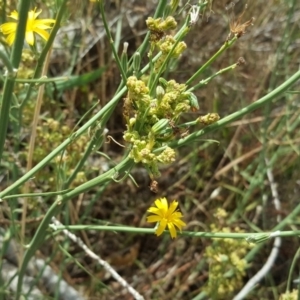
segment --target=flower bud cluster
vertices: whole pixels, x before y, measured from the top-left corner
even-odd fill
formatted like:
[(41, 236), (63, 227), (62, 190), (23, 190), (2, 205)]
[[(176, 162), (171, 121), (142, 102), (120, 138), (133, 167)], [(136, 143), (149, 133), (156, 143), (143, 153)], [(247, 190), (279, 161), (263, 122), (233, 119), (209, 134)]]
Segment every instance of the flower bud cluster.
[(165, 19), (159, 18), (155, 19), (151, 17), (150, 17), (146, 20), (146, 24), (150, 31), (153, 32), (163, 32), (169, 30), (175, 29), (177, 25), (177, 23), (174, 18), (175, 17), (169, 16)]
[[(247, 262), (244, 258), (248, 250), (251, 246), (244, 240), (240, 240), (225, 238), (223, 239), (215, 240), (212, 245), (207, 247), (205, 251), (205, 256), (209, 263), (209, 278), (208, 283), (204, 290), (209, 295), (219, 295), (219, 299), (227, 299), (228, 296), (232, 297), (233, 292), (241, 288), (243, 284), (243, 280), (247, 267)], [(210, 229), (214, 232), (222, 232), (226, 233), (235, 232), (244, 232), (238, 227), (232, 229), (228, 227), (219, 228), (220, 225), (212, 224)], [(229, 276), (224, 276), (224, 274), (232, 274)]]
[(182, 41), (181, 41), (176, 44), (176, 40), (173, 36), (167, 35), (165, 38), (160, 40), (156, 42), (156, 46), (161, 53), (162, 53), (158, 60), (155, 62), (154, 69), (156, 71), (160, 70), (161, 67), (164, 62), (169, 54), (170, 53), (171, 53), (171, 57), (169, 58), (178, 58), (183, 52), (187, 47), (186, 43)]
[(144, 81), (138, 79), (134, 76), (130, 76), (127, 82), (128, 93), (124, 105), (124, 113), (127, 123), (127, 129), (124, 133), (124, 140), (132, 144), (132, 147), (129, 155), (136, 163), (140, 162), (146, 165), (152, 176), (159, 176), (158, 163), (168, 164), (175, 161), (175, 150), (167, 146), (162, 152), (157, 152), (153, 151), (158, 148), (163, 147), (173, 138), (173, 133), (169, 122), (176, 122), (179, 118), (181, 113), (191, 110), (190, 101), (190, 93), (186, 91), (186, 85), (178, 83), (174, 80), (167, 81), (161, 78), (159, 84), (156, 89), (156, 96), (151, 98), (149, 90)]
[(199, 123), (205, 124), (203, 125), (208, 125), (212, 124), (216, 122), (220, 119), (220, 116), (216, 113), (210, 113), (204, 116), (199, 117), (197, 120)]
[[(133, 75), (127, 79), (127, 86), (128, 92), (124, 100), (123, 112), (126, 122), (127, 130), (123, 133), (124, 140), (132, 145), (129, 155), (136, 163), (143, 163), (152, 177), (159, 177), (158, 163), (169, 164), (175, 161), (175, 151), (168, 146), (172, 140), (178, 138), (178, 132), (180, 135), (180, 127), (177, 127), (181, 114), (191, 111), (195, 111), (199, 109), (198, 99), (191, 91), (187, 91), (187, 85), (178, 83), (174, 80), (168, 81), (161, 76), (168, 65), (169, 59), (177, 59), (187, 47), (185, 43), (181, 40), (183, 36), (176, 38), (166, 31), (176, 29), (177, 23), (173, 17), (169, 16), (168, 17), (155, 19), (151, 17), (147, 19), (146, 23), (150, 32), (150, 38), (151, 46), (148, 55), (150, 58), (154, 58), (153, 54), (157, 51), (159, 54), (150, 64), (150, 74), (144, 74), (141, 78), (138, 76), (141, 62), (141, 58), (139, 53), (133, 59), (134, 70)], [(207, 115), (196, 121), (206, 125), (219, 119), (216, 115)], [(179, 4), (175, 0), (171, 4), (175, 6)]]

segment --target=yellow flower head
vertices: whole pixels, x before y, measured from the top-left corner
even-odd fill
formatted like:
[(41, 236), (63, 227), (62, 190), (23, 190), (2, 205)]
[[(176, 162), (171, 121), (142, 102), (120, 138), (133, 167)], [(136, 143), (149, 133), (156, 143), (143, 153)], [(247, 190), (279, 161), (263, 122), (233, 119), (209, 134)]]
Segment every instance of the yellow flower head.
[(183, 226), (186, 226), (186, 223), (181, 220), (183, 216), (181, 212), (177, 211), (176, 210), (178, 206), (178, 202), (175, 200), (171, 203), (169, 208), (166, 198), (160, 198), (155, 201), (156, 207), (151, 207), (146, 211), (155, 214), (147, 217), (147, 222), (158, 222), (158, 226), (156, 230), (156, 234), (157, 236), (161, 235), (167, 226), (170, 232), (171, 238), (177, 238), (177, 232), (175, 226), (181, 231)]
[[(49, 29), (51, 28), (50, 24), (55, 23), (55, 19), (42, 19), (38, 20), (36, 19), (41, 12), (41, 10), (36, 12), (36, 8), (28, 12), (28, 16), (25, 35), (26, 42), (30, 45), (34, 45), (34, 32), (40, 35), (44, 40), (48, 40), (50, 34), (44, 29)], [(17, 22), (8, 22), (0, 25), (0, 31), (5, 35), (7, 35), (6, 40), (9, 45), (12, 45), (14, 41), (17, 27)], [(18, 21), (18, 11), (14, 11), (8, 16), (17, 21)]]

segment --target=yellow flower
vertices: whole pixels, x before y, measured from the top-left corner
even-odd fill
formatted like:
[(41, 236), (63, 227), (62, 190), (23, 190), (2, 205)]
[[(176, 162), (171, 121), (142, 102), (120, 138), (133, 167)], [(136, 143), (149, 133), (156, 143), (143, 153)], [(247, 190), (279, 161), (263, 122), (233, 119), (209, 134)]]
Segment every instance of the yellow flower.
[[(35, 40), (34, 37), (34, 32), (40, 35), (44, 40), (48, 40), (50, 34), (44, 29), (49, 29), (51, 28), (50, 24), (55, 23), (55, 19), (42, 19), (38, 20), (36, 19), (42, 10), (36, 12), (36, 8), (28, 12), (28, 16), (25, 35), (26, 42), (30, 45), (33, 45)], [(8, 22), (0, 25), (0, 31), (5, 35), (7, 35), (6, 40), (9, 45), (12, 45), (14, 41), (17, 27), (17, 22)], [(14, 11), (8, 16), (17, 21), (18, 21), (18, 11)]]
[(171, 203), (169, 208), (166, 198), (160, 198), (155, 201), (156, 207), (151, 207), (146, 211), (155, 214), (147, 217), (147, 222), (158, 222), (158, 226), (156, 230), (156, 234), (157, 236), (161, 235), (167, 226), (170, 232), (171, 238), (177, 238), (177, 232), (175, 226), (181, 231), (183, 226), (186, 226), (186, 223), (181, 220), (183, 216), (181, 212), (177, 211), (178, 202), (175, 200)]

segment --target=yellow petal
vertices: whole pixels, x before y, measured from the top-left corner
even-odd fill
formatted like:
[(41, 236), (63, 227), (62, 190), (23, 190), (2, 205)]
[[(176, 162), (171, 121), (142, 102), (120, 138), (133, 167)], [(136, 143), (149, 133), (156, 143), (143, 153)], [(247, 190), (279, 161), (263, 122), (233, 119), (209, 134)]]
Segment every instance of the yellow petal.
[(38, 34), (45, 40), (47, 41), (49, 38), (49, 33), (46, 31), (42, 29), (37, 29), (37, 27), (34, 31)]
[(163, 216), (160, 209), (159, 209), (155, 207), (150, 207), (147, 211), (161, 216), (162, 218)]
[(11, 46), (13, 43), (15, 39), (15, 32), (13, 32), (9, 34), (6, 38), (7, 43)]
[(18, 20), (18, 12), (15, 10), (8, 16), (13, 19)]
[(177, 211), (178, 212), (174, 212), (172, 215), (172, 218), (182, 218), (183, 216), (181, 212)]
[(176, 238), (177, 236), (177, 232), (172, 222), (171, 224), (169, 221), (168, 226), (168, 228), (170, 232), (170, 234), (172, 238)]
[(38, 29), (43, 29), (41, 30), (50, 29), (53, 27), (48, 25), (42, 24), (37, 25), (35, 22), (32, 27), (33, 32), (34, 31)]
[(163, 207), (161, 199), (157, 199), (155, 200), (155, 204), (158, 208), (162, 208)]
[(153, 216), (148, 216), (147, 218), (147, 222), (157, 222), (161, 221), (161, 217), (159, 216), (151, 215)]
[(173, 219), (173, 223), (181, 232), (182, 227), (186, 226), (186, 223), (179, 219), (175, 219), (174, 221)]
[[(34, 23), (35, 26), (43, 29), (47, 29), (45, 28), (41, 27), (43, 26), (48, 26), (47, 24), (54, 24), (55, 22), (55, 20), (53, 19), (42, 19), (40, 20), (35, 20)], [(47, 27), (49, 28), (51, 27)]]
[(168, 210), (168, 203), (166, 198), (160, 198), (162, 199), (158, 199), (155, 201), (155, 205), (161, 210), (163, 214), (166, 214)]
[(25, 34), (25, 39), (28, 44), (32, 46), (34, 43), (34, 35), (32, 31), (27, 31)]
[(0, 24), (0, 29), (3, 33), (4, 35), (9, 34), (16, 31), (17, 25), (17, 23), (13, 22), (7, 22), (9, 23), (5, 23), (1, 25)]
[(28, 19), (33, 20), (35, 20), (39, 15), (42, 11), (43, 10), (36, 11), (36, 7), (34, 10), (29, 11), (28, 15)]
[(178, 203), (175, 199), (171, 204), (168, 212), (169, 215), (173, 214), (176, 209), (178, 205)]
[(159, 224), (158, 228), (156, 230), (156, 235), (158, 236), (162, 234), (165, 229), (167, 224), (167, 220), (166, 219), (162, 219)]

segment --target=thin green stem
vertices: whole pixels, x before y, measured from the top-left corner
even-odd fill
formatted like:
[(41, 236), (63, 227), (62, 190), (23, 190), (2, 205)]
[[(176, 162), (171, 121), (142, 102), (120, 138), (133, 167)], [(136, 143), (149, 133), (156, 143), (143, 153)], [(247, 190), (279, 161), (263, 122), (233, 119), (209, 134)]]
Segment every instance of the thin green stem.
[(135, 164), (132, 159), (131, 159), (127, 157), (123, 159), (120, 163), (105, 173), (79, 186), (67, 193), (63, 196), (64, 201), (68, 200), (76, 196), (89, 190), (94, 187), (104, 185), (107, 181), (118, 180), (122, 172), (125, 172), (125, 174), (129, 174), (129, 172), (131, 169)]
[(76, 177), (79, 171), (81, 170), (85, 163), (92, 151), (94, 146), (94, 142), (92, 141), (91, 140), (79, 162), (77, 164), (72, 173), (64, 183), (63, 186), (63, 188), (68, 188), (73, 181)]
[(292, 285), (293, 273), (294, 272), (297, 265), (298, 264), (296, 264), (300, 257), (300, 249), (299, 247), (293, 259), (289, 272), (288, 279), (287, 283), (286, 292), (290, 291), (292, 289)]
[(28, 83), (39, 84), (55, 82), (66, 82), (71, 79), (70, 77), (66, 76), (61, 76), (63, 77), (58, 77), (52, 78), (42, 77), (34, 79), (25, 79), (17, 78), (16, 77), (15, 82), (22, 83)]
[(14, 70), (9, 58), (6, 53), (4, 53), (1, 49), (0, 52), (0, 58), (4, 64), (7, 70), (7, 75), (5, 75), (9, 77), (14, 75)]
[[(300, 231), (283, 231), (279, 232), (253, 233), (235, 233), (213, 232), (196, 232), (184, 231), (180, 233), (180, 236), (196, 237), (205, 238), (222, 238), (241, 239), (245, 239), (251, 242), (251, 240), (261, 242), (262, 237), (266, 240), (275, 237), (285, 237), (298, 236), (300, 235)], [(125, 226), (101, 225), (65, 225), (55, 226), (51, 225), (51, 228), (55, 230), (62, 230), (66, 229), (71, 231), (82, 230), (106, 231), (117, 232), (122, 232), (142, 234), (153, 234), (155, 231), (155, 229), (143, 228), (129, 227)], [(163, 234), (169, 234), (169, 230), (165, 230)]]
[[(10, 59), (12, 68), (17, 70), (20, 64), (25, 35), (28, 13), (30, 6), (30, 1), (24, 0), (20, 1), (19, 12), (19, 16), (18, 25), (16, 31), (16, 35)], [(9, 119), (11, 102), (12, 100), (15, 81), (14, 75), (12, 76), (7, 76), (5, 82), (4, 86), (1, 106), (0, 119), (0, 163), (2, 158), (6, 136)]]
[(180, 34), (177, 35), (176, 41), (172, 47), (172, 48), (164, 60), (158, 72), (154, 72), (151, 74), (156, 74), (154, 79), (152, 83), (151, 81), (150, 95), (153, 95), (154, 91), (155, 87), (156, 88), (159, 78), (169, 62), (172, 56), (174, 51), (179, 43), (189, 30), (189, 28), (186, 23), (180, 31)]
[[(272, 231), (276, 231), (280, 230), (286, 226), (287, 225), (291, 223), (293, 219), (297, 217), (300, 213), (300, 204), (298, 204), (289, 215), (285, 218), (278, 224), (272, 229)], [(260, 249), (262, 246), (263, 245), (258, 245), (258, 246), (254, 248), (248, 253), (246, 257), (245, 257), (247, 261), (250, 261)]]
[[(167, 4), (167, 0), (160, 0), (158, 3), (158, 5), (154, 15), (154, 19), (158, 18), (159, 17), (163, 16), (163, 13)], [(143, 57), (149, 45), (149, 40), (150, 32), (147, 32), (147, 33), (141, 45), (136, 52), (139, 52), (141, 56), (142, 57)], [(132, 62), (132, 57), (130, 60), (130, 62)]]
[[(150, 68), (152, 64), (158, 60), (162, 54), (161, 50), (160, 52), (156, 54), (156, 55), (151, 61), (151, 63), (149, 63), (141, 70), (141, 74), (145, 74)], [(176, 39), (178, 39), (178, 37), (182, 36), (183, 32), (186, 32), (186, 23), (185, 23), (176, 34), (174, 37)], [(133, 67), (131, 65), (131, 70), (130, 68), (129, 73), (133, 71), (132, 70)], [(130, 60), (130, 63), (133, 60), (134, 54)], [(143, 53), (140, 53), (141, 57), (143, 56)]]
[(188, 85), (194, 80), (210, 65), (225, 51), (233, 45), (238, 38), (235, 35), (235, 37), (230, 40), (231, 41), (226, 41), (224, 44), (206, 63), (186, 81), (186, 85)]
[[(215, 123), (208, 126), (194, 133), (193, 133), (186, 137), (170, 143), (169, 146), (173, 148), (177, 148), (188, 145), (196, 141), (201, 137), (206, 134), (207, 134), (224, 127), (234, 121), (255, 110), (260, 108), (267, 103), (272, 101), (281, 94), (285, 92), (289, 88), (296, 82), (300, 79), (300, 70), (299, 70), (287, 80), (271, 92), (261, 98), (253, 103), (245, 107), (240, 110), (229, 115), (223, 118)], [(165, 149), (165, 146), (155, 150), (155, 152), (159, 152)]]
[(115, 179), (122, 174), (127, 172), (133, 167), (134, 163), (132, 159), (126, 158), (113, 168), (105, 173), (85, 183), (66, 194), (57, 197), (58, 198), (48, 210), (44, 218), (37, 229), (34, 236), (31, 241), (24, 255), (23, 261), (20, 268), (18, 279), (17, 292), (17, 300), (20, 298), (22, 286), (23, 278), (26, 272), (27, 265), (35, 252), (43, 242), (45, 237), (45, 233), (53, 216), (58, 214), (61, 209), (68, 200), (75, 196), (88, 190), (93, 187), (97, 186), (101, 187), (102, 185)]
[(72, 189), (64, 189), (66, 190), (62, 190), (54, 192), (36, 193), (30, 193), (18, 194), (6, 196), (1, 199), (0, 199), (1, 201), (10, 199), (14, 199), (22, 197), (22, 198), (29, 197), (46, 197), (58, 195), (63, 195), (71, 190)]
[[(63, 0), (57, 15), (55, 19), (55, 22), (50, 34), (49, 38), (46, 43), (38, 59), (37, 63), (33, 77), (33, 79), (40, 77), (43, 65), (46, 57), (49, 50), (52, 45), (57, 33), (60, 28), (61, 21), (65, 13), (67, 0)], [(25, 98), (20, 107), (20, 119), (21, 121), (22, 111), (24, 106), (30, 97), (32, 89), (34, 85), (34, 81), (33, 83), (32, 81), (28, 88)]]
[[(142, 43), (135, 53), (132, 56), (129, 61), (128, 66), (130, 66), (128, 70), (127, 71), (128, 74), (132, 74), (133, 68), (133, 64), (132, 66), (133, 60), (133, 59), (136, 53), (139, 53), (141, 57), (143, 57), (149, 45), (149, 40), (150, 32), (147, 32), (147, 33)], [(154, 16), (154, 18), (157, 18), (162, 16), (164, 11), (167, 4), (167, 1), (165, 0), (160, 0), (156, 9)], [(147, 65), (141, 72), (144, 74), (149, 68), (149, 64), (147, 64)], [(122, 84), (121, 83), (117, 90), (118, 93), (121, 88), (122, 88)], [(156, 56), (158, 60), (158, 57), (162, 54)]]
[(61, 205), (61, 203), (59, 199), (48, 209), (48, 210), (43, 220), (39, 226), (35, 234), (35, 235), (30, 244), (24, 255), (23, 260), (20, 266), (18, 279), (18, 283), (16, 293), (16, 300), (19, 300), (22, 292), (23, 278), (26, 272), (26, 269), (30, 259), (31, 259), (40, 244), (44, 241), (46, 229), (47, 229), (45, 225), (44, 224), (51, 221), (51, 217), (49, 217), (55, 215), (59, 212)]
[(122, 77), (124, 83), (126, 83), (127, 79), (126, 72), (123, 67), (120, 60), (116, 50), (115, 47), (113, 39), (107, 23), (106, 16), (104, 8), (104, 1), (100, 1), (99, 3), (102, 20), (104, 25), (105, 31), (109, 40), (110, 45), (115, 59)]
[(189, 89), (187, 90), (190, 92), (192, 92), (202, 87), (203, 86), (208, 84), (211, 80), (220, 75), (228, 71), (230, 71), (236, 68), (237, 67), (237, 63), (234, 64), (230, 66), (220, 70), (211, 76), (206, 79), (202, 80), (197, 84)]
[[(68, 188), (75, 178), (78, 173), (84, 165), (89, 156), (95, 147), (99, 148), (100, 147), (102, 146), (104, 139), (104, 124), (103, 126), (101, 122), (100, 123), (96, 125), (97, 130), (95, 130), (95, 132), (92, 137), (87, 147), (86, 148), (84, 153), (74, 169), (72, 173), (68, 178), (63, 184), (63, 189), (64, 189)], [(83, 116), (80, 120), (80, 122), (85, 119), (88, 114), (99, 104), (97, 103), (91, 107)], [(75, 127), (76, 128), (77, 124)]]
[(18, 180), (1, 192), (0, 193), (0, 199), (7, 195), (12, 191), (34, 176), (34, 174), (42, 168), (71, 143), (77, 138), (85, 132), (86, 130), (100, 119), (102, 118), (102, 121), (108, 119), (117, 104), (119, 100), (126, 91), (127, 89), (125, 86), (120, 92), (113, 97), (99, 112), (88, 121), (70, 137), (68, 138), (61, 144), (50, 153), (34, 167)]

